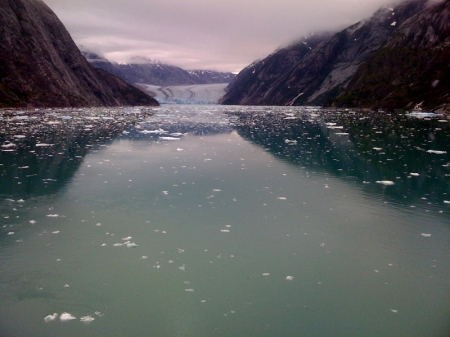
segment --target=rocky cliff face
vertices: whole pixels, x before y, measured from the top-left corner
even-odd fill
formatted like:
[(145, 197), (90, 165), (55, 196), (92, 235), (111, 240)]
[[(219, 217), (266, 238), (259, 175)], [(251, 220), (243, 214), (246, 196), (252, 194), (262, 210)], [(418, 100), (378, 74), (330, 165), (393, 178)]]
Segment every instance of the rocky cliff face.
[[(368, 91), (364, 91), (381, 69), (391, 77), (395, 73), (415, 71), (421, 64), (414, 68), (404, 52), (399, 54), (400, 49), (416, 50), (412, 41), (417, 45), (433, 45), (433, 59), (417, 78), (421, 78), (437, 62), (443, 64), (447, 59), (447, 72), (449, 59), (447, 52), (437, 52), (438, 47), (434, 41), (446, 41), (449, 35), (446, 27), (450, 19), (443, 9), (450, 0), (437, 4), (428, 4), (427, 0), (409, 0), (393, 8), (381, 8), (371, 18), (364, 20), (337, 33), (304, 40), (287, 48), (282, 49), (244, 69), (228, 87), (227, 92), (222, 100), (223, 104), (292, 105), (315, 105), (372, 106), (387, 107), (378, 96), (385, 97), (394, 87), (390, 85), (385, 86), (383, 93), (378, 93), (379, 86), (375, 85)], [(403, 107), (406, 100), (394, 101), (388, 107)], [(386, 58), (386, 52), (382, 52), (385, 45), (397, 59)], [(443, 88), (443, 76), (432, 80)], [(425, 58), (431, 49), (420, 51), (421, 58)], [(440, 65), (438, 69), (444, 74), (444, 69)], [(401, 80), (395, 77), (390, 83)], [(397, 72), (390, 70), (400, 68)], [(373, 57), (379, 53), (378, 59)]]
[(42, 0), (0, 0), (0, 43), (2, 50), (0, 54), (0, 107), (24, 106), (106, 106), (129, 105), (158, 105), (156, 101), (139, 90), (112, 75), (101, 72), (91, 66), (81, 54), (65, 28), (58, 18)]
[(147, 60), (142, 60), (138, 63), (122, 64), (113, 63), (91, 51), (81, 48), (83, 54), (86, 58), (94, 67), (106, 70), (118, 76), (129, 83), (134, 84), (145, 84), (163, 86), (188, 85), (205, 84), (228, 83), (236, 76), (233, 73), (204, 70), (196, 70), (188, 71), (178, 67), (161, 63), (162, 62)]
[(450, 105), (450, 0), (443, 2), (430, 6), (409, 19), (395, 31), (384, 46), (371, 55), (359, 69), (349, 84), (346, 91), (339, 96), (336, 101), (336, 105), (365, 106), (373, 106), (387, 108), (405, 107), (410, 109), (417, 105), (427, 109), (436, 109)]

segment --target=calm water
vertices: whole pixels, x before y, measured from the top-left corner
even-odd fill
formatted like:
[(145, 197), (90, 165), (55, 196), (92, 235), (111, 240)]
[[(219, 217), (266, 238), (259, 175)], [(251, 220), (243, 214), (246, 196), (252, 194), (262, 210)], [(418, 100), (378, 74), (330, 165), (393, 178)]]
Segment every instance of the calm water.
[[(34, 116), (4, 112), (1, 118), (0, 187), (0, 336), (366, 336), (448, 336), (450, 331), (450, 123), (443, 117), (421, 119), (383, 114), (379, 117), (349, 112), (339, 113), (289, 108), (162, 106), (149, 118), (136, 110), (43, 112)], [(61, 314), (68, 313), (77, 319), (61, 321)], [(55, 320), (43, 318), (57, 313)]]

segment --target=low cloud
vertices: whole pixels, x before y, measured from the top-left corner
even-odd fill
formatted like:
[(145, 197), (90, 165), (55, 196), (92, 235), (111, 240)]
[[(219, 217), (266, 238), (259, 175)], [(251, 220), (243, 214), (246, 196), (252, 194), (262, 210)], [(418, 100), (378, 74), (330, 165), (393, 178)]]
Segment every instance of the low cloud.
[(392, 1), (378, 0), (324, 0), (320, 1), (288, 0), (280, 0), (276, 2), (263, 2), (255, 0), (220, 0), (216, 1), (204, 0), (167, 0), (163, 1), (147, 0), (44, 0), (63, 22), (77, 44), (99, 52), (111, 61), (126, 63), (133, 57), (138, 56), (180, 66), (186, 69), (208, 69), (224, 71), (238, 71), (255, 60), (265, 57), (276, 49), (312, 32), (327, 30), (337, 30), (369, 16), (382, 5), (392, 5)]

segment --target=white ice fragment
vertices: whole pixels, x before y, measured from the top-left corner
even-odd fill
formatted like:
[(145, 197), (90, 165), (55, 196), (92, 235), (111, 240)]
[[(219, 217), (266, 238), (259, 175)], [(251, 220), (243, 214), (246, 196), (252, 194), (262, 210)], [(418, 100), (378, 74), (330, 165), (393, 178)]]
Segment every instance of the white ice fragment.
[(102, 243), (101, 247), (102, 245), (102, 247), (106, 246), (106, 243)]
[(54, 145), (55, 144), (40, 143), (39, 143), (34, 146), (39, 147), (49, 147)]
[(80, 318), (80, 321), (85, 322), (90, 322), (94, 320), (94, 319), (96, 319), (91, 316), (84, 316)]
[(425, 152), (430, 153), (439, 154), (443, 154), (447, 153), (446, 151), (432, 150), (428, 150)]
[(12, 232), (8, 232), (7, 235), (12, 235), (16, 232), (10, 231)]
[(420, 234), (424, 237), (431, 237), (431, 234), (423, 233)]
[(384, 150), (382, 148), (374, 147), (373, 150), (378, 151)]
[(213, 189), (214, 192), (220, 192), (222, 190), (220, 189)]
[(287, 144), (297, 144), (297, 140), (292, 140), (286, 139), (285, 142)]
[(52, 315), (46, 315), (48, 316), (44, 317), (44, 321), (47, 323), (56, 319), (58, 315), (59, 314), (55, 313)]
[(444, 203), (449, 204), (450, 204), (450, 201), (444, 200)]
[(282, 200), (286, 200), (286, 197), (279, 197), (276, 199)]
[(396, 26), (396, 21), (393, 21), (391, 24), (391, 26)]
[(47, 214), (49, 215), (45, 215), (48, 217), (59, 217), (59, 214)]
[(178, 248), (178, 253), (183, 253), (184, 251), (184, 249), (182, 249)]
[(292, 276), (288, 276), (287, 275), (286, 280), (291, 281), (295, 278)]
[(190, 288), (191, 289), (185, 289), (186, 292), (194, 292), (194, 289)]
[(172, 137), (160, 137), (159, 139), (163, 140), (167, 140), (172, 141), (179, 140), (182, 138)]
[(29, 223), (32, 224), (36, 224), (36, 221), (34, 220), (30, 220)]
[(129, 248), (134, 248), (139, 246), (136, 244), (137, 243), (127, 241), (128, 242), (123, 243)]
[(124, 244), (120, 243), (116, 243), (112, 245), (116, 247), (118, 246), (122, 246)]
[(133, 237), (129, 236), (121, 239), (125, 241), (132, 239), (131, 238)]
[(147, 256), (142, 256), (141, 259), (147, 259), (149, 257)]
[(51, 233), (56, 234), (60, 233), (60, 231), (54, 231)]
[(421, 174), (417, 173), (413, 173), (415, 172), (409, 174), (412, 176), (418, 176)]
[(390, 309), (393, 313), (397, 313), (399, 311), (395, 309)]
[(269, 276), (271, 274), (269, 273), (264, 273), (261, 275), (265, 276)]
[(181, 269), (179, 270), (186, 271), (186, 265), (184, 264), (178, 268)]
[(381, 184), (385, 186), (390, 186), (396, 184), (392, 181), (384, 180), (380, 181), (376, 181), (376, 183)]
[(60, 315), (60, 320), (63, 321), (67, 321), (76, 319), (76, 317), (75, 317), (69, 313), (65, 312)]
[(70, 287), (67, 283), (66, 285), (65, 283), (64, 288), (69, 288)]
[(185, 150), (181, 148), (177, 148), (177, 152), (178, 150), (179, 152)]
[(227, 229), (221, 229), (221, 232), (227, 233), (231, 231)]
[(96, 223), (96, 226), (101, 226), (103, 224), (99, 223)]

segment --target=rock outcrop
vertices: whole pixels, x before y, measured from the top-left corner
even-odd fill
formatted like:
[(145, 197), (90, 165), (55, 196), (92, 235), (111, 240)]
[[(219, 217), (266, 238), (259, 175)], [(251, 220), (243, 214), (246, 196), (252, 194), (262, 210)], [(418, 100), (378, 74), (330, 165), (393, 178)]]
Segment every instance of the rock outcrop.
[(111, 74), (96, 69), (89, 64), (78, 49), (67, 30), (49, 7), (42, 0), (0, 0), (0, 43), (2, 50), (0, 54), (0, 107), (51, 107), (74, 106), (107, 106), (130, 105), (159, 105), (154, 99)]
[(140, 58), (134, 62), (132, 61), (128, 64), (120, 64), (111, 62), (94, 52), (88, 50), (80, 46), (83, 54), (86, 58), (94, 67), (106, 70), (118, 76), (130, 84), (145, 84), (163, 86), (188, 85), (206, 84), (229, 83), (236, 75), (229, 72), (221, 72), (206, 70), (185, 70), (181, 68), (156, 61)]
[[(277, 51), (266, 58), (247, 67), (230, 84), (221, 102), (225, 104), (270, 105), (334, 105), (358, 107), (400, 108), (423, 102), (425, 108), (448, 103), (448, 98), (443, 97), (448, 90), (444, 77), (449, 78), (448, 25), (450, 18), (447, 11), (449, 0), (439, 3), (422, 0), (410, 0), (400, 4), (394, 8), (383, 7), (370, 18), (359, 22), (335, 34), (312, 36), (288, 47)], [(417, 84), (417, 90), (407, 90), (413, 82)], [(398, 91), (406, 91), (403, 96), (391, 93)], [(426, 93), (420, 90), (426, 86), (430, 88)], [(413, 81), (406, 76), (414, 76)], [(424, 93), (419, 99), (418, 93)]]

